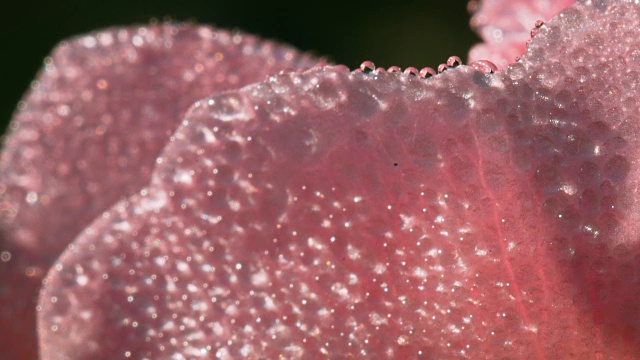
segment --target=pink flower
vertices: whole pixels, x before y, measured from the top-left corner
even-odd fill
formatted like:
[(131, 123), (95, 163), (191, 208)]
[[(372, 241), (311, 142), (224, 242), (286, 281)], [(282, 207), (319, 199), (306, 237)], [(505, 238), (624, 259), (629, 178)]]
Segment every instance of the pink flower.
[[(48, 272), (38, 306), (38, 334), (42, 358), (342, 358), (430, 358), (635, 359), (640, 353), (637, 226), (638, 70), (640, 5), (630, 0), (580, 1), (538, 28), (522, 59), (495, 73), (488, 62), (459, 67), (454, 58), (445, 73), (424, 80), (412, 69), (404, 74), (381, 71), (350, 72), (345, 68), (328, 66), (271, 76), (265, 81), (200, 100), (184, 115), (181, 125), (171, 136), (171, 119), (183, 116), (182, 96), (217, 82), (215, 77), (198, 86), (188, 85), (210, 66), (237, 66), (238, 71), (271, 73), (282, 67), (309, 67), (315, 62), (273, 45), (244, 47), (244, 41), (255, 42), (202, 28), (166, 26), (106, 32), (78, 39), (55, 55), (41, 83), (28, 98), (1, 158), (6, 244), (2, 251), (2, 310), (20, 296), (27, 315), (37, 280), (20, 295), (18, 285), (40, 277), (75, 233), (80, 232)], [(82, 229), (88, 221), (123, 195), (136, 191)], [(56, 131), (67, 140), (64, 147), (47, 145)], [(62, 168), (47, 161), (49, 156), (69, 160)], [(75, 126), (74, 135), (65, 136), (61, 122)], [(236, 72), (224, 69), (221, 81), (230, 81)], [(273, 68), (257, 65), (256, 52)], [(167, 119), (148, 126), (145, 119)], [(170, 137), (168, 144), (160, 146), (156, 140)], [(206, 88), (200, 97), (220, 88)], [(113, 171), (127, 169), (116, 178)]]

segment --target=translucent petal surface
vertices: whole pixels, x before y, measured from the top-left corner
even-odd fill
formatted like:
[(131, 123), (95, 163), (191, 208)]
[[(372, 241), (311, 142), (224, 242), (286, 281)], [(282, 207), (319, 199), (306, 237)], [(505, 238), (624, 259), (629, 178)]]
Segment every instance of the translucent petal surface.
[(469, 61), (490, 60), (502, 68), (514, 62), (516, 57), (524, 54), (526, 42), (531, 38), (531, 32), (538, 20), (547, 21), (564, 9), (575, 2), (575, 0), (480, 0), (479, 7), (472, 19), (471, 24), (476, 30), (485, 42), (472, 48), (469, 54)]
[(639, 356), (638, 263), (638, 136), (638, 62), (640, 6), (620, 0), (611, 5), (601, 2), (575, 5), (540, 30), (524, 59), (503, 73), (485, 74), (463, 66), (426, 80), (399, 74), (351, 73), (341, 68), (316, 69), (305, 73), (272, 77), (269, 81), (198, 102), (165, 150), (149, 188), (121, 203), (86, 229), (51, 272), (41, 299), (40, 338), (45, 358), (68, 355), (88, 359), (106, 355), (139, 358), (306, 358), (635, 359)]
[(295, 50), (247, 35), (214, 30), (206, 26), (165, 24), (152, 26), (109, 29), (66, 41), (56, 48), (16, 114), (0, 160), (0, 203), (3, 238), (0, 248), (3, 258), (0, 262), (0, 335), (3, 354), (10, 358), (26, 358), (33, 355), (35, 347), (35, 308), (36, 290), (42, 277), (67, 244), (94, 218), (122, 197), (133, 194), (149, 182), (154, 161), (190, 105), (197, 99), (219, 91), (236, 88), (263, 79), (268, 75), (287, 68), (310, 67), (318, 61), (299, 54)]

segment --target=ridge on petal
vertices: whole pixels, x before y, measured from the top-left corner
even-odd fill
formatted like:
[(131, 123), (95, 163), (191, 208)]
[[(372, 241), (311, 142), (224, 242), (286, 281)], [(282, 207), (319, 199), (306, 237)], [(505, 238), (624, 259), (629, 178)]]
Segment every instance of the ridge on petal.
[(0, 332), (4, 341), (3, 352), (9, 358), (33, 358), (35, 349), (35, 300), (40, 281), (52, 263), (72, 239), (93, 219), (119, 199), (134, 193), (149, 182), (155, 159), (185, 112), (195, 100), (216, 92), (240, 87), (263, 79), (268, 75), (288, 68), (295, 69), (313, 67), (318, 61), (291, 48), (238, 32), (229, 32), (191, 24), (160, 24), (144, 26), (106, 29), (64, 41), (53, 51), (15, 115), (0, 160), (0, 214), (2, 236), (0, 252), (11, 254), (10, 261), (0, 261)]
[(164, 152), (147, 190), (124, 200), (88, 227), (50, 272), (40, 300), (39, 331), (44, 358), (59, 354), (80, 354), (79, 358), (125, 353), (135, 357), (283, 357), (295, 359), (321, 357), (410, 358), (635, 359), (640, 353), (638, 295), (638, 206), (635, 195), (639, 185), (637, 87), (640, 5), (625, 1), (575, 4), (543, 27), (521, 61), (496, 74), (461, 65), (429, 80), (396, 72), (349, 73), (343, 68), (316, 68), (303, 73), (274, 76), (267, 81), (205, 99), (192, 108)]

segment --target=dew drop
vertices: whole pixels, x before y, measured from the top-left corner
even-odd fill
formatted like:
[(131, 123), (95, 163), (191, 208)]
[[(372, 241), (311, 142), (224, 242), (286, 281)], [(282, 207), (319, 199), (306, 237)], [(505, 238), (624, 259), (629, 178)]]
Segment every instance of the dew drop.
[(450, 67), (446, 64), (440, 64), (437, 69), (437, 70), (438, 73), (442, 73), (448, 69)]
[(581, 193), (578, 204), (580, 205), (580, 211), (584, 214), (589, 215), (593, 215), (597, 214), (600, 204), (600, 200), (599, 202), (598, 196), (594, 190), (587, 188)]
[(370, 73), (374, 71), (375, 69), (375, 65), (373, 62), (369, 61), (363, 61), (360, 66), (360, 70), (364, 73)]
[(627, 159), (620, 155), (616, 155), (607, 161), (604, 169), (606, 174), (611, 180), (616, 181), (621, 181), (625, 179), (630, 171), (630, 165)]
[(387, 69), (387, 72), (392, 73), (397, 73), (402, 72), (401, 68), (397, 66), (392, 66)]
[(624, 244), (617, 244), (613, 249), (613, 253), (614, 257), (618, 258), (622, 258), (626, 257), (629, 253), (629, 248)]
[(31, 191), (29, 192), (28, 192), (25, 198), (26, 202), (30, 205), (33, 205), (38, 202), (38, 194), (35, 192)]
[(436, 75), (437, 74), (435, 70), (434, 69), (429, 67), (425, 67), (420, 70), (420, 77), (423, 78), (429, 78)]
[(281, 70), (280, 70), (279, 74), (282, 75), (295, 72), (295, 69), (291, 68), (286, 68)]
[(471, 65), (475, 70), (488, 74), (493, 73), (497, 71), (497, 67), (493, 62), (486, 60), (481, 60), (473, 62)]
[(404, 74), (407, 75), (420, 76), (420, 74), (416, 67), (409, 67), (404, 70)]
[(85, 275), (79, 275), (78, 277), (77, 275), (76, 281), (80, 286), (84, 286), (88, 284), (88, 277)]
[(535, 27), (531, 30), (530, 34), (532, 38), (533, 37), (538, 33), (539, 33), (540, 29), (544, 24), (544, 21), (540, 20), (537, 20), (535, 24)]
[(403, 346), (405, 346), (409, 344), (409, 341), (407, 337), (403, 335), (397, 338), (397, 341), (398, 345)]
[(584, 25), (584, 16), (581, 11), (575, 8), (570, 7), (565, 10), (558, 15), (559, 19), (559, 23), (565, 25), (568, 29), (574, 28), (578, 28)]
[(343, 65), (336, 65), (335, 68), (338, 71), (343, 73), (347, 73), (349, 72), (349, 68), (347, 66)]
[(462, 65), (462, 60), (458, 57), (456, 56), (452, 56), (448, 58), (447, 63), (446, 63), (448, 67), (456, 67)]

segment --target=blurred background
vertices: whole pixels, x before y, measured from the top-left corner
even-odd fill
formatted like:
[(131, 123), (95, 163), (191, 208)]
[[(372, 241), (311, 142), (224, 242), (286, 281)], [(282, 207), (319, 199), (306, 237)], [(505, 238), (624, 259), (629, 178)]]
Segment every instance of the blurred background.
[(0, 95), (0, 135), (4, 132), (18, 102), (41, 66), (45, 57), (58, 42), (67, 37), (110, 26), (148, 23), (151, 19), (200, 22), (230, 29), (238, 29), (293, 45), (300, 49), (324, 56), (336, 63), (345, 64), (354, 70), (363, 60), (373, 60), (377, 66), (423, 67), (427, 66), (436, 67), (452, 55), (458, 55), (465, 61), (468, 49), (480, 40), (469, 27), (468, 0), (430, 0), (388, 1), (383, 3), (342, 0), (305, 1), (287, 0), (143, 0), (134, 2), (130, 0), (92, 1), (70, 0), (36, 1), (20, 0), (12, 3), (12, 11), (3, 13), (4, 17), (0, 25), (0, 74), (2, 83)]

